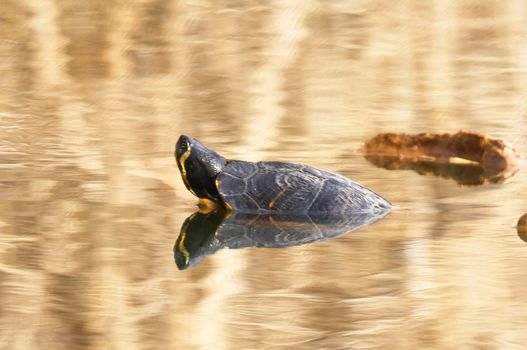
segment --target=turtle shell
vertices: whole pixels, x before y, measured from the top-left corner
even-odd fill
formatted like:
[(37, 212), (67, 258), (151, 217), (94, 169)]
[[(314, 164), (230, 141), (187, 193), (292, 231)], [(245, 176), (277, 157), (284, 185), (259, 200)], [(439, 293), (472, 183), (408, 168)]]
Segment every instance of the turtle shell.
[(324, 213), (341, 214), (352, 212), (368, 211), (373, 212), (385, 211), (392, 207), (389, 202), (374, 192), (343, 176), (305, 165), (280, 162), (259, 162), (255, 163), (244, 161), (233, 160), (228, 162), (221, 173), (217, 176), (216, 183), (218, 191), (228, 206), (237, 212), (246, 213), (279, 213), (312, 214)]

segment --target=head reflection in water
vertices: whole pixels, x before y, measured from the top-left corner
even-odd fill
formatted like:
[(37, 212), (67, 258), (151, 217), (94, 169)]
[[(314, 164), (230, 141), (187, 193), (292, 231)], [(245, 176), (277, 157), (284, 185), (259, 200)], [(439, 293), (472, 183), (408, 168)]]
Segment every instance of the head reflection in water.
[(186, 219), (182, 227), (174, 248), (174, 256), (176, 264), (179, 269), (184, 269), (197, 263), (205, 256), (213, 253), (220, 248), (217, 244), (215, 233), (221, 223), (224, 219), (224, 214), (221, 212), (212, 212), (205, 214), (197, 211)]
[(176, 264), (180, 270), (196, 265), (206, 256), (224, 248), (229, 248), (233, 249), (249, 247), (272, 248), (280, 248), (316, 242), (336, 237), (371, 224), (390, 213), (390, 209), (380, 212), (361, 212), (348, 214), (344, 217), (324, 215), (299, 215), (241, 214), (233, 213), (229, 215), (222, 211), (206, 213), (197, 212), (188, 217), (182, 226), (180, 234), (177, 239), (174, 248), (174, 255)]

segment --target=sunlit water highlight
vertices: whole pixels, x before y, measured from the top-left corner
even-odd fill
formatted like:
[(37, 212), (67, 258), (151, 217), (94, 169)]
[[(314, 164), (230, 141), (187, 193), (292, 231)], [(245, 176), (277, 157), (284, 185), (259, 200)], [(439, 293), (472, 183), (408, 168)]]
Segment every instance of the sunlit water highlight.
[[(524, 169), (506, 183), (476, 187), (459, 187), (454, 181), (420, 175), (411, 170), (391, 171), (373, 166), (358, 151), (364, 141), (380, 132), (454, 132), (460, 129), (475, 130), (511, 142), (522, 155), (527, 155), (526, 91), (527, 81), (527, 9), (524, 1), (307, 1), (261, 2), (144, 0), (140, 1), (5, 0), (0, 7), (0, 316), (0, 347), (7, 349), (137, 349), (141, 348), (180, 349), (422, 349), (523, 349), (527, 343), (525, 324), (527, 317), (527, 244), (517, 236), (516, 222), (527, 209), (525, 198), (527, 175)], [(284, 249), (220, 250), (189, 270), (178, 271), (171, 251), (184, 221), (195, 209), (195, 200), (181, 182), (172, 153), (178, 135), (184, 133), (198, 138), (228, 157), (249, 160), (279, 160), (304, 163), (341, 173), (382, 194), (398, 207), (390, 216), (366, 228), (333, 240)]]

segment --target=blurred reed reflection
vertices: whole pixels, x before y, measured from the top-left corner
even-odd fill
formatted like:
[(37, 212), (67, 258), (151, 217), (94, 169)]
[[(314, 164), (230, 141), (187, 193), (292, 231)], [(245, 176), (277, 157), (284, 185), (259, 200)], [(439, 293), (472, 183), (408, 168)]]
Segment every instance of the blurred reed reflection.
[(333, 238), (358, 229), (371, 224), (387, 215), (391, 211), (390, 207), (383, 210), (345, 213), (347, 215), (302, 215), (268, 214), (264, 215), (250, 214), (227, 213), (221, 210), (208, 213), (197, 212), (188, 217), (183, 224), (181, 230), (174, 247), (174, 255), (176, 264), (180, 270), (193, 266), (201, 261), (205, 256), (225, 248), (235, 249), (251, 247), (266, 248), (281, 248), (311, 243)]
[[(527, 247), (518, 237), (514, 224), (526, 209), (527, 171), (519, 172), (505, 184), (463, 187), (442, 178), (376, 168), (355, 151), (369, 138), (381, 132), (451, 132), (466, 128), (511, 142), (523, 156), (527, 153), (527, 13), (525, 0), (335, 1), (306, 0), (262, 1), (205, 0), (197, 1), (149, 0), (4, 0), (0, 1), (0, 315), (0, 348), (11, 349), (302, 349), (523, 349), (527, 341), (524, 323), (527, 318)], [(181, 274), (173, 262), (174, 236), (194, 209), (194, 198), (183, 186), (171, 153), (179, 134), (190, 134), (233, 159), (289, 161), (308, 164), (342, 174), (387, 196), (397, 207), (389, 218), (338, 239), (282, 249), (222, 249)]]

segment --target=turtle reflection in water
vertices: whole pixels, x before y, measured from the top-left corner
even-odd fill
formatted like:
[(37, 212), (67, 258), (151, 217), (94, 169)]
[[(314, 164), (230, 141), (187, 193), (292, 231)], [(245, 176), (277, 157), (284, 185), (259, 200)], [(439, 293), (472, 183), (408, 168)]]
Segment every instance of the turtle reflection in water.
[(344, 216), (326, 215), (247, 214), (229, 213), (221, 210), (207, 213), (199, 212), (194, 213), (184, 222), (174, 247), (174, 255), (176, 264), (181, 271), (198, 263), (206, 256), (224, 248), (229, 248), (233, 249), (250, 247), (273, 248), (279, 248), (299, 245), (316, 242), (337, 237), (370, 224), (380, 219), (389, 213), (391, 209), (387, 209), (374, 212), (354, 212)]
[(175, 152), (176, 161), (186, 188), (202, 201), (212, 201), (219, 208), (207, 214), (199, 212), (188, 218), (183, 225), (174, 249), (176, 263), (180, 269), (196, 264), (205, 256), (225, 247), (231, 248), (256, 247), (284, 247), (314, 242), (338, 236), (376, 221), (391, 211), (391, 204), (376, 193), (340, 175), (305, 165), (280, 162), (251, 162), (236, 160), (228, 160), (195, 139), (182, 135), (177, 142)]

